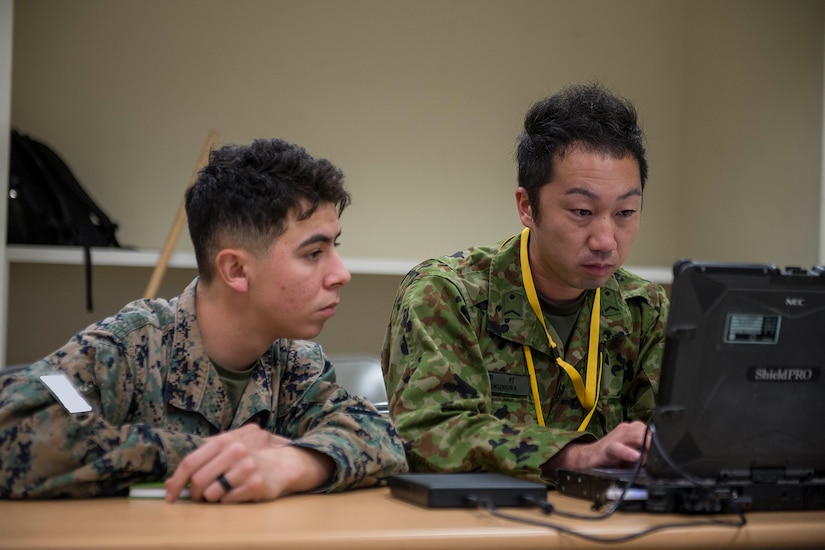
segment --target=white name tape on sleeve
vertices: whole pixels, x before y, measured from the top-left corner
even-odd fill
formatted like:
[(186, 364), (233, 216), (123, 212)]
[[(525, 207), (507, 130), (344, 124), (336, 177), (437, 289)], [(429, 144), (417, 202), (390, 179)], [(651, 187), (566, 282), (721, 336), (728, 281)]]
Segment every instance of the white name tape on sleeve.
[(40, 376), (41, 381), (45, 384), (50, 391), (68, 412), (72, 414), (92, 411), (92, 407), (73, 385), (65, 373), (58, 373), (60, 374), (44, 375)]

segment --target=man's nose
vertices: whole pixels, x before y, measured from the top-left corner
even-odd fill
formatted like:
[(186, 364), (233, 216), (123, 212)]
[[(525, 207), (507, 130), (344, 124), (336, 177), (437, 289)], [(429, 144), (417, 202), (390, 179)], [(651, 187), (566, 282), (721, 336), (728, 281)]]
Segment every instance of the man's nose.
[(332, 266), (328, 279), (328, 286), (343, 286), (349, 283), (351, 279), (351, 275), (337, 251), (333, 251)]
[(615, 250), (617, 246), (615, 225), (611, 216), (604, 216), (599, 218), (591, 225), (592, 231), (588, 240), (588, 245), (591, 250), (601, 252), (611, 252)]

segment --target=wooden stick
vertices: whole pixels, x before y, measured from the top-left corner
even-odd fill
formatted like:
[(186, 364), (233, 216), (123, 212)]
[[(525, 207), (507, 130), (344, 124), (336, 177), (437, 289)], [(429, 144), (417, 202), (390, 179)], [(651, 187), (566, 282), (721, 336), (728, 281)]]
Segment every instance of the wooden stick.
[[(169, 262), (171, 255), (175, 248), (180, 234), (186, 221), (185, 203), (185, 199), (182, 199), (175, 219), (167, 238), (144, 294), (144, 298), (155, 298)], [(218, 133), (213, 129), (208, 136), (190, 180), (187, 189), (193, 185), (200, 171), (208, 162), (210, 152), (218, 137)]]

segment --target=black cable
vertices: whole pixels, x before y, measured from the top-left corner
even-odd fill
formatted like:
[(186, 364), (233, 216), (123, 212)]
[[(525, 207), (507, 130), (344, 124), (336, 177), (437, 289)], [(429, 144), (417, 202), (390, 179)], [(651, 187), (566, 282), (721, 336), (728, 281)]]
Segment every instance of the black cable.
[(742, 510), (738, 502), (732, 498), (719, 500), (719, 495), (714, 493), (717, 486), (715, 482), (711, 480), (698, 478), (678, 465), (673, 459), (668, 451), (664, 447), (658, 436), (655, 426), (650, 426), (651, 438), (652, 445), (656, 448), (658, 455), (662, 458), (669, 468), (684, 480), (688, 482), (701, 492), (701, 495), (708, 500), (717, 502), (717, 504), (726, 500), (726, 503), (733, 506), (736, 512), (742, 514)]
[(739, 528), (747, 524), (744, 515), (741, 511), (738, 512), (739, 522), (711, 519), (681, 523), (666, 523), (650, 527), (634, 533), (616, 537), (605, 537), (595, 536), (553, 523), (505, 513), (500, 511), (488, 499), (478, 499), (477, 503), (479, 508), (483, 507), (493, 516), (510, 521), (536, 526), (550, 528), (562, 533), (599, 543), (621, 543), (631, 541), (658, 531), (676, 528), (695, 527), (717, 525), (735, 527)]
[[(589, 520), (600, 520), (608, 518), (616, 512), (625, 500), (627, 493), (635, 484), (644, 463), (644, 454), (641, 454), (639, 458), (636, 462), (629, 478), (625, 484), (619, 496), (605, 512), (598, 514), (584, 515), (557, 510), (548, 502), (544, 500), (538, 501), (530, 497), (522, 497), (524, 502), (540, 508), (548, 515), (552, 513), (558, 516), (572, 519)], [(601, 503), (594, 503), (594, 509), (598, 510), (601, 506)], [(644, 435), (644, 440), (647, 440), (649, 426)]]
[[(665, 523), (647, 528), (632, 534), (616, 537), (602, 537), (591, 535), (557, 524), (510, 514), (499, 511), (489, 499), (469, 497), (467, 503), (478, 508), (485, 508), (491, 515), (503, 519), (535, 526), (551, 528), (561, 533), (600, 543), (624, 543), (661, 530), (677, 528), (711, 526), (726, 526), (740, 528), (747, 524), (744, 513), (740, 507), (734, 503), (738, 521), (721, 520), (713, 518), (683, 523)], [(616, 512), (624, 501), (628, 491), (633, 487), (642, 468), (645, 458), (643, 454), (636, 463), (619, 496), (604, 513), (593, 515), (576, 514), (558, 510), (549, 501), (535, 499), (528, 496), (523, 496), (522, 501), (538, 508), (548, 515), (552, 514), (559, 517), (582, 520), (600, 520), (608, 518)], [(650, 432), (652, 442), (659, 454), (674, 471), (700, 489), (711, 491), (714, 485), (693, 476), (679, 467), (662, 447), (654, 427), (648, 426), (645, 435), (645, 441)]]
[[(746, 523), (744, 515), (741, 511), (738, 512), (739, 522), (711, 519), (681, 523), (666, 523), (654, 526), (626, 535), (615, 537), (603, 537), (592, 535), (554, 523), (501, 512), (488, 498), (466, 497), (467, 504), (480, 509), (484, 509), (493, 516), (505, 520), (534, 526), (550, 528), (564, 534), (581, 538), (589, 541), (601, 543), (621, 543), (631, 541), (658, 531), (677, 528), (709, 526), (714, 525), (737, 527), (743, 527)], [(551, 510), (544, 513), (555, 513), (556, 515), (580, 519), (604, 519), (604, 517), (586, 516), (580, 516), (573, 514), (567, 514), (554, 511), (551, 504), (546, 502), (540, 507)]]
[(655, 426), (648, 426), (651, 436), (651, 440), (659, 455), (674, 472), (697, 487), (702, 488), (712, 488), (715, 483), (695, 477), (675, 463), (670, 455), (664, 448), (658, 436)]
[[(669, 453), (664, 449), (654, 426), (647, 426), (644, 437), (645, 441), (650, 433), (651, 444), (656, 447), (658, 454), (675, 473), (701, 491), (713, 501), (717, 496), (713, 494), (716, 484), (710, 481), (698, 478), (678, 466), (673, 460)], [(617, 499), (613, 500), (606, 512), (596, 515), (573, 514), (554, 510), (557, 515), (574, 519), (595, 520), (605, 519), (617, 511), (624, 502), (628, 493), (634, 486), (645, 462), (645, 456), (641, 455), (635, 464)], [(532, 502), (530, 498), (524, 501), (543, 509), (547, 514), (548, 512), (545, 505), (540, 502)], [(735, 501), (730, 501), (734, 508), (733, 512), (742, 514), (743, 512)], [(598, 510), (605, 502), (598, 500), (594, 503), (594, 509)], [(547, 504), (552, 511), (552, 506)]]

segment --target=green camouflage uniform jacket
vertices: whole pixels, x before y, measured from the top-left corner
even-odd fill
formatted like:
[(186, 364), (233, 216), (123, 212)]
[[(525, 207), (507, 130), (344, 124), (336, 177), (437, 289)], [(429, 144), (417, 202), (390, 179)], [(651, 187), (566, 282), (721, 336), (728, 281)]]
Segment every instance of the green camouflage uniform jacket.
[[(622, 422), (636, 419), (648, 421), (655, 405), (669, 303), (664, 289), (620, 268), (601, 290), (600, 342), (604, 357), (598, 407), (584, 434), (576, 432), (586, 413), (579, 403), (569, 376), (555, 364), (545, 332), (528, 303), (520, 269), (520, 236), (515, 236), (500, 246), (478, 247), (420, 264), (405, 277), (398, 290), (382, 352), (382, 363), (392, 417), (404, 442), (411, 471), (497, 471), (531, 480), (542, 480), (540, 466), (572, 440), (595, 440)], [(567, 349), (559, 348), (563, 357), (585, 378), (590, 315), (593, 290), (579, 315)], [(522, 344), (530, 345), (533, 356), (546, 428), (538, 424)], [(561, 342), (553, 329), (548, 325), (556, 343)]]
[[(0, 498), (90, 497), (122, 494), (134, 482), (159, 481), (172, 474), (184, 456), (203, 444), (205, 437), (253, 422), (269, 431), (293, 439), (293, 445), (314, 449), (332, 457), (338, 468), (332, 480), (318, 491), (331, 491), (374, 485), (386, 476), (407, 470), (402, 444), (391, 422), (363, 398), (352, 396), (334, 384), (334, 374), (319, 345), (306, 341), (278, 340), (260, 359), (234, 415), (221, 381), (204, 352), (194, 308), (197, 279), (179, 297), (171, 300), (140, 300), (128, 305), (118, 313), (78, 333), (62, 348), (23, 371), (0, 376)], [(90, 413), (68, 414), (39, 380), (40, 375), (63, 370), (94, 408)]]

